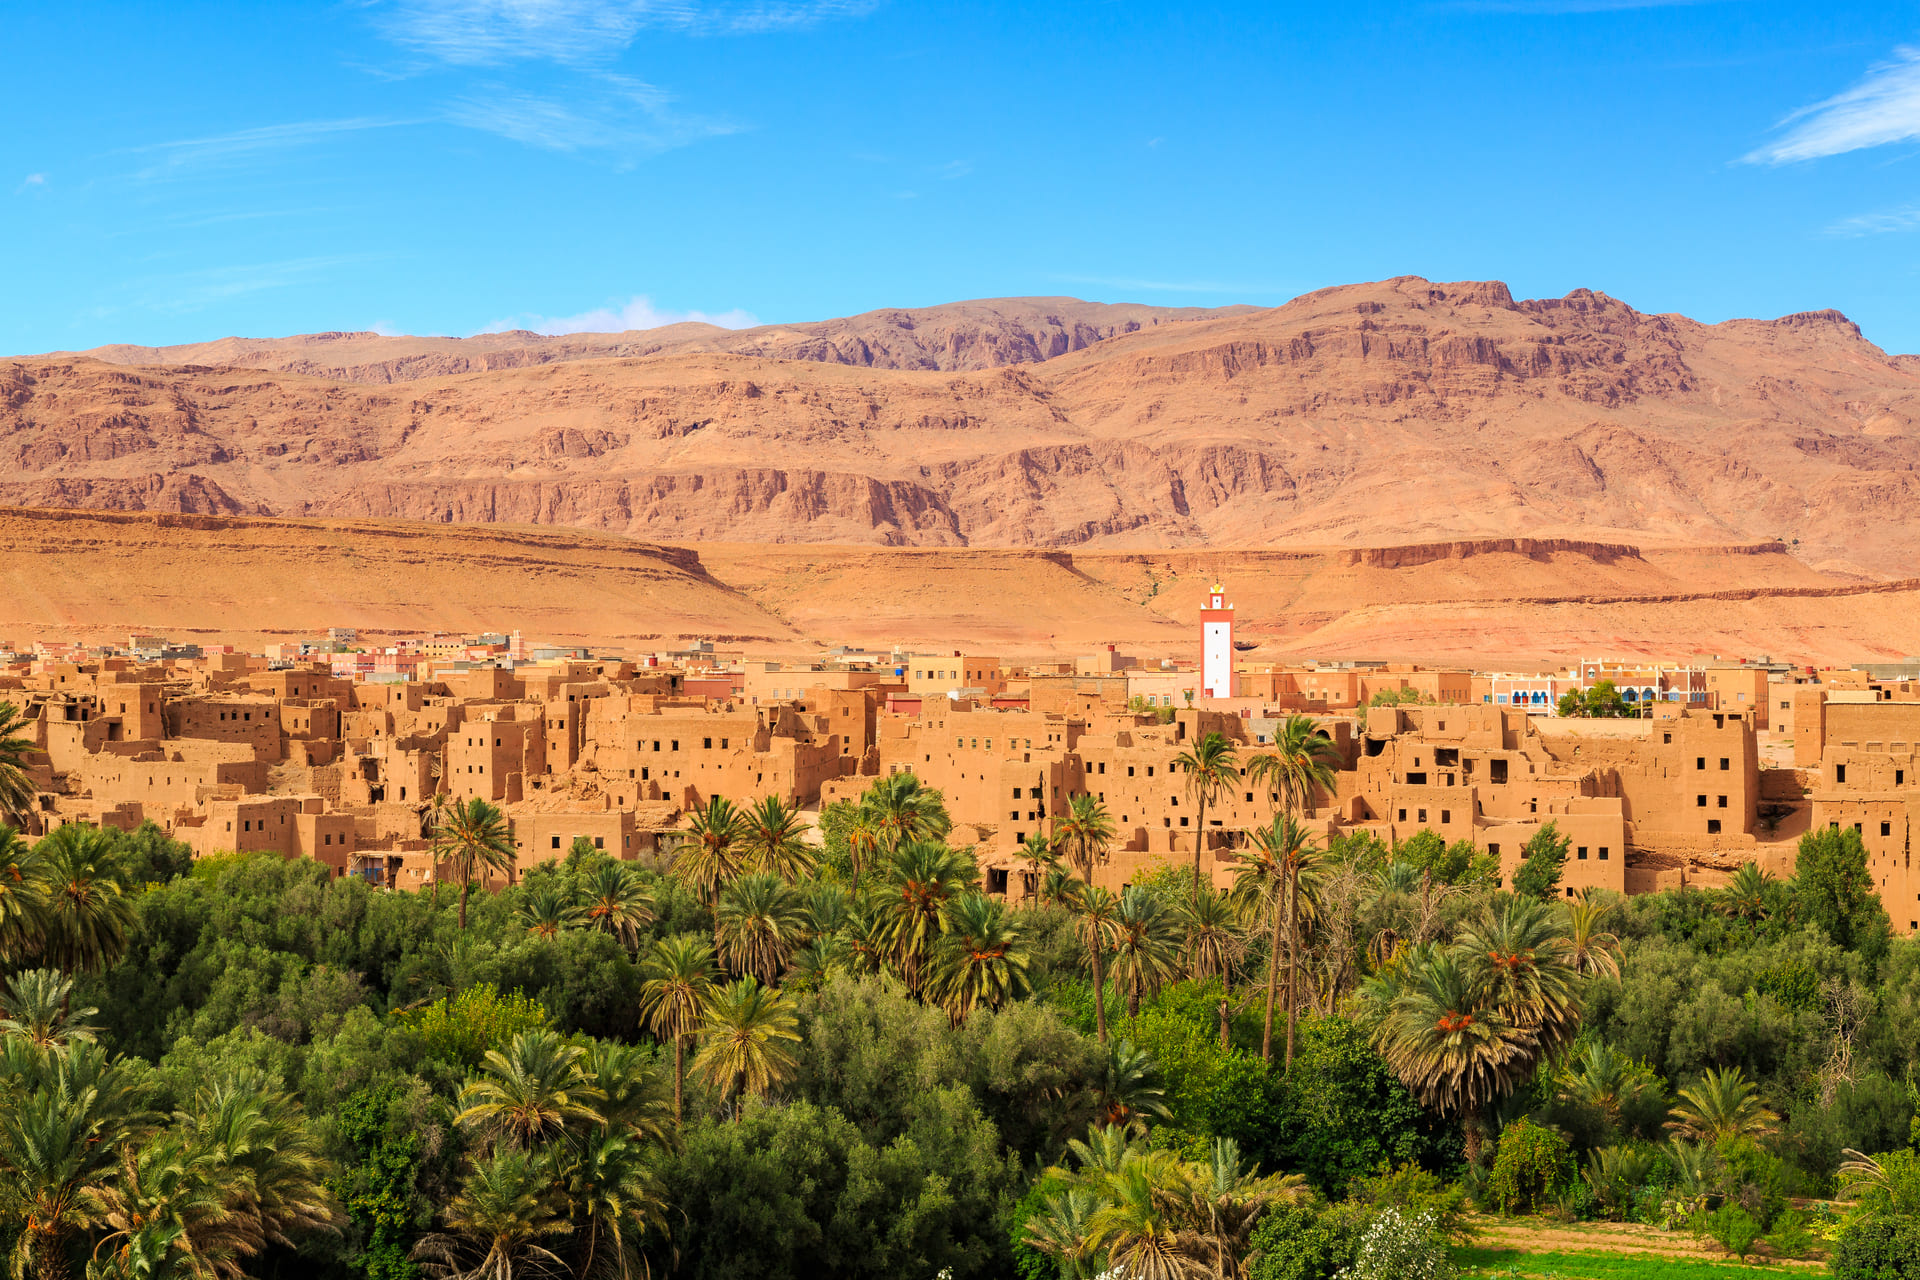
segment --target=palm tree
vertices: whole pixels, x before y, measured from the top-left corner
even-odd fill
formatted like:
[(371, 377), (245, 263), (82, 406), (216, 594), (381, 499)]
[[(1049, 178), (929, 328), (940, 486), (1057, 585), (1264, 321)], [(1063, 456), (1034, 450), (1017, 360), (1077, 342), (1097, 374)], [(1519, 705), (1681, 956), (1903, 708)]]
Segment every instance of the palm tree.
[(1563, 1099), (1598, 1110), (1617, 1124), (1624, 1109), (1661, 1090), (1659, 1078), (1651, 1067), (1597, 1039), (1588, 1040), (1559, 1071), (1554, 1081), (1558, 1095)]
[[(1257, 754), (1249, 763), (1248, 776), (1253, 782), (1266, 784), (1289, 815), (1304, 815), (1316, 791), (1335, 792), (1340, 755), (1337, 748), (1309, 716), (1293, 714), (1277, 730), (1272, 751)], [(1287, 1064), (1291, 1065), (1297, 1022), (1299, 880), (1303, 856), (1293, 858), (1288, 875), (1289, 950)], [(1304, 842), (1300, 847), (1302, 856), (1307, 851)]]
[(1296, 1006), (1300, 904), (1298, 898), (1300, 869), (1319, 852), (1304, 828), (1289, 814), (1277, 814), (1269, 826), (1253, 830), (1248, 848), (1234, 856), (1237, 863), (1235, 893), (1248, 908), (1264, 913), (1270, 927), (1269, 968), (1263, 1043), (1263, 1060), (1271, 1062), (1272, 1037), (1284, 927), (1288, 968), (1286, 1064), (1291, 1064), (1297, 1015)]
[(1719, 910), (1731, 918), (1748, 922), (1763, 922), (1770, 913), (1770, 901), (1774, 878), (1754, 863), (1748, 862), (1741, 865), (1720, 894), (1717, 905)]
[(452, 802), (445, 807), (434, 830), (433, 851), (436, 868), (442, 863), (450, 863), (460, 882), (459, 928), (466, 930), (468, 897), (472, 881), (480, 875), (502, 875), (510, 878), (518, 860), (509, 824), (502, 811), (487, 800), (476, 797), (464, 803)]
[(653, 897), (641, 880), (638, 869), (620, 862), (605, 860), (585, 877), (583, 911), (586, 922), (594, 929), (610, 934), (630, 950), (637, 944), (641, 931), (655, 919)]
[(1055, 863), (1057, 856), (1055, 845), (1058, 838), (1035, 832), (1027, 835), (1020, 845), (1018, 856), (1029, 864), (1026, 879), (1034, 888), (1025, 895), (1029, 906), (1037, 901), (1042, 865), (1050, 866)]
[(603, 1124), (597, 1105), (605, 1095), (585, 1072), (585, 1048), (569, 1044), (555, 1032), (541, 1029), (516, 1034), (505, 1051), (489, 1050), (484, 1057), (480, 1074), (461, 1089), (458, 1123), (479, 1129), (496, 1142), (515, 1148), (531, 1148), (561, 1136), (569, 1123)]
[(1233, 967), (1245, 953), (1246, 945), (1239, 914), (1228, 896), (1209, 889), (1197, 901), (1187, 904), (1177, 913), (1185, 935), (1185, 956), (1190, 976), (1203, 981), (1216, 975), (1222, 978), (1225, 993), (1230, 994)]
[(1568, 965), (1580, 976), (1617, 978), (1620, 974), (1619, 953), (1620, 939), (1604, 927), (1612, 913), (1612, 903), (1590, 894), (1564, 902), (1566, 927), (1563, 945)]
[(574, 1274), (582, 1276), (616, 1276), (626, 1280), (636, 1270), (646, 1271), (644, 1260), (639, 1257), (639, 1243), (650, 1228), (663, 1225), (666, 1207), (649, 1164), (645, 1144), (620, 1132), (594, 1131), (584, 1138), (577, 1153), (568, 1152), (559, 1154), (564, 1202), (569, 1211), (581, 1254)]
[(1678, 1091), (1679, 1102), (1672, 1108), (1666, 1128), (1677, 1136), (1710, 1143), (1729, 1137), (1758, 1137), (1773, 1132), (1779, 1118), (1762, 1104), (1753, 1083), (1746, 1078), (1742, 1069), (1735, 1065), (1723, 1071), (1708, 1069), (1697, 1084)]
[(1170, 1117), (1160, 1071), (1150, 1054), (1125, 1038), (1109, 1045), (1096, 1091), (1102, 1124), (1112, 1131), (1145, 1136), (1149, 1119), (1164, 1120)]
[(43, 861), (12, 828), (0, 825), (0, 964), (16, 962), (39, 946), (46, 919), (47, 899)]
[(1025, 1226), (1025, 1243), (1031, 1248), (1056, 1260), (1063, 1280), (1095, 1280), (1094, 1251), (1090, 1237), (1090, 1222), (1102, 1202), (1093, 1190), (1074, 1186), (1047, 1201), (1044, 1211), (1029, 1218)]
[(1207, 733), (1188, 750), (1176, 757), (1175, 764), (1184, 774), (1184, 789), (1197, 805), (1196, 833), (1194, 845), (1193, 900), (1198, 901), (1202, 879), (1201, 856), (1206, 840), (1206, 809), (1239, 775), (1239, 760), (1236, 747), (1219, 733)]
[(1179, 976), (1179, 938), (1176, 922), (1156, 897), (1137, 886), (1124, 889), (1113, 917), (1112, 932), (1114, 974), (1127, 990), (1129, 1017), (1137, 1017), (1142, 997)]
[(715, 916), (722, 961), (735, 972), (750, 974), (770, 985), (780, 977), (808, 930), (808, 917), (801, 896), (778, 876), (768, 872), (743, 875), (723, 892)]
[(881, 849), (881, 835), (874, 812), (864, 805), (855, 807), (845, 834), (845, 838), (851, 870), (851, 893), (857, 897), (862, 874), (873, 864)]
[(940, 791), (922, 786), (916, 774), (902, 772), (878, 778), (861, 799), (860, 807), (876, 834), (879, 847), (888, 852), (897, 852), (910, 843), (943, 841), (951, 829), (951, 821), (946, 812)]
[(1193, 1280), (1210, 1272), (1192, 1253), (1196, 1240), (1173, 1212), (1182, 1171), (1173, 1152), (1163, 1151), (1130, 1153), (1118, 1171), (1102, 1179), (1103, 1203), (1089, 1222), (1089, 1234), (1094, 1244), (1107, 1250), (1109, 1269), (1132, 1280)]
[(12, 702), (0, 700), (0, 816), (11, 817), (16, 825), (22, 823), (32, 807), (36, 790), (26, 771), (28, 755), (45, 754), (22, 732), (30, 722)]
[[(1443, 949), (1425, 943), (1408, 949), (1393, 966), (1371, 977), (1361, 991), (1362, 1018), (1372, 1028), (1372, 1041), (1389, 1068), (1424, 1106), (1467, 1120), (1530, 1075), (1538, 1059), (1534, 1030), (1507, 1020), (1501, 1008), (1477, 982), (1471, 968)], [(1481, 1135), (1475, 1126), (1463, 1123), (1469, 1161), (1478, 1161)]]
[(656, 941), (646, 968), (647, 978), (641, 989), (641, 1014), (654, 1036), (673, 1041), (675, 1063), (674, 1110), (676, 1125), (683, 1117), (686, 1042), (701, 1026), (714, 972), (713, 950), (706, 940), (692, 934), (681, 934)]
[(125, 950), (126, 934), (133, 921), (133, 905), (125, 895), (121, 868), (111, 837), (96, 827), (70, 822), (43, 839), (36, 848), (47, 893), (46, 921), (42, 956), (66, 973), (98, 972), (116, 963)]
[(692, 1065), (726, 1100), (744, 1092), (762, 1096), (791, 1077), (797, 1066), (790, 1046), (799, 1041), (798, 1021), (789, 998), (776, 989), (765, 987), (750, 975), (710, 992), (700, 1033), (703, 1041)]
[(801, 879), (812, 872), (817, 862), (816, 854), (803, 838), (804, 825), (797, 806), (790, 806), (776, 796), (767, 796), (745, 813), (742, 820), (745, 865), (777, 876), (790, 883)]
[(38, 1049), (59, 1049), (72, 1040), (92, 1041), (98, 1028), (86, 1024), (86, 1019), (98, 1012), (95, 1007), (69, 1008), (73, 980), (52, 969), (31, 969), (14, 974), (0, 991), (0, 1034), (21, 1037)]
[(947, 909), (947, 933), (937, 959), (935, 985), (956, 1026), (977, 1007), (998, 1008), (1005, 1000), (1023, 995), (1027, 988), (1028, 957), (1021, 947), (1019, 932), (1004, 903), (977, 893), (969, 893), (952, 902)]
[(1080, 894), (1077, 912), (1076, 933), (1081, 944), (1090, 955), (1096, 1010), (1096, 1020), (1099, 1041), (1104, 1045), (1108, 1038), (1106, 1013), (1104, 956), (1113, 939), (1120, 903), (1117, 897), (1104, 888), (1087, 885)]
[(741, 874), (745, 857), (743, 845), (744, 824), (740, 814), (725, 797), (711, 796), (705, 808), (693, 813), (688, 830), (680, 835), (673, 856), (674, 873), (699, 895), (710, 911), (714, 909), (721, 889)]
[(273, 1088), (264, 1072), (243, 1070), (199, 1089), (191, 1112), (180, 1117), (187, 1140), (210, 1154), (218, 1168), (236, 1176), (237, 1194), (230, 1197), (229, 1207), (241, 1221), (246, 1254), (256, 1254), (270, 1244), (293, 1248), (299, 1235), (335, 1230), (338, 1215), (326, 1186), (328, 1164), (314, 1142), (301, 1105), (291, 1094)]
[(886, 912), (885, 932), (889, 953), (916, 997), (922, 996), (926, 969), (939, 935), (945, 931), (947, 904), (977, 882), (977, 870), (972, 857), (935, 840), (910, 840), (896, 851), (886, 869), (886, 881), (880, 891)]
[(35, 1055), (33, 1087), (16, 1091), (0, 1113), (0, 1201), (23, 1227), (13, 1241), (12, 1274), (18, 1278), (30, 1270), (47, 1280), (66, 1277), (65, 1247), (71, 1236), (105, 1227), (112, 1205), (101, 1192), (118, 1160), (117, 1149), (136, 1133), (141, 1119), (133, 1104), (134, 1085), (123, 1067), (92, 1042), (73, 1041), (62, 1049)]
[(517, 919), (532, 936), (550, 940), (568, 928), (580, 924), (585, 914), (572, 895), (548, 877), (537, 884), (528, 884), (515, 913)]
[(1087, 882), (1077, 877), (1068, 869), (1057, 866), (1051, 866), (1041, 880), (1039, 896), (1042, 904), (1064, 907), (1070, 910), (1076, 909)]
[(1533, 1032), (1536, 1056), (1548, 1059), (1558, 1054), (1577, 1035), (1581, 1014), (1578, 974), (1570, 960), (1565, 937), (1559, 932), (1553, 907), (1526, 895), (1516, 895), (1484, 908), (1481, 917), (1460, 931), (1457, 945), (1474, 986), (1485, 999), (1498, 1006), (1507, 1023)]
[(1070, 798), (1066, 813), (1055, 821), (1053, 832), (1055, 839), (1069, 851), (1069, 856), (1085, 882), (1091, 883), (1091, 871), (1096, 861), (1105, 862), (1116, 831), (1110, 815), (1102, 803), (1092, 795), (1083, 794)]
[(1272, 751), (1257, 754), (1249, 760), (1247, 777), (1252, 781), (1265, 784), (1278, 799), (1280, 807), (1289, 812), (1304, 813), (1316, 791), (1334, 792), (1341, 758), (1335, 744), (1318, 729), (1310, 716), (1296, 714), (1288, 717), (1276, 733)]
[(541, 1243), (571, 1233), (562, 1188), (555, 1180), (550, 1159), (543, 1154), (502, 1147), (472, 1169), (441, 1216), (446, 1231), (422, 1238), (412, 1256), (426, 1263), (427, 1274), (452, 1280), (512, 1280), (517, 1270), (536, 1276), (564, 1268), (562, 1259)]
[(591, 1042), (584, 1064), (585, 1073), (602, 1095), (597, 1107), (605, 1130), (644, 1142), (665, 1146), (669, 1139), (669, 1127), (665, 1122), (666, 1102), (657, 1093), (648, 1050), (609, 1039)]
[(1241, 1277), (1247, 1274), (1246, 1264), (1253, 1232), (1262, 1215), (1274, 1204), (1299, 1200), (1308, 1191), (1303, 1175), (1260, 1176), (1257, 1170), (1243, 1166), (1237, 1142), (1231, 1138), (1215, 1138), (1208, 1162), (1188, 1164), (1176, 1188), (1179, 1216), (1186, 1221), (1208, 1271), (1217, 1277)]
[(178, 1275), (240, 1279), (245, 1274), (240, 1259), (259, 1251), (263, 1239), (246, 1207), (247, 1189), (245, 1172), (222, 1163), (219, 1153), (177, 1131), (166, 1131), (139, 1145), (129, 1143), (118, 1150), (119, 1165), (114, 1182), (96, 1191), (105, 1210), (99, 1224), (112, 1229), (95, 1247), (94, 1258), (105, 1256), (110, 1265), (89, 1267), (89, 1274), (101, 1276)]

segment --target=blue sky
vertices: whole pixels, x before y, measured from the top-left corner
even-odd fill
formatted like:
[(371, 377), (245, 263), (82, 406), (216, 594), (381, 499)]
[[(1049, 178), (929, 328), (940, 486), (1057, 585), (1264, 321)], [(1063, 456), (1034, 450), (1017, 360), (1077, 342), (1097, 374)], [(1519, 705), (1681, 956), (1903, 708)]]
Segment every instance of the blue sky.
[(1324, 285), (1403, 274), (1505, 280), (1523, 297), (1595, 287), (1643, 308), (1712, 320), (1837, 306), (1889, 351), (1920, 351), (1920, 16), (1914, 4), (1513, 0), (1181, 6), (1092, 3), (947, 6), (876, 0), (385, 0), (227, 5), (10, 6), (8, 74), (0, 82), (0, 353), (345, 329), (464, 334), (495, 327), (632, 328), (698, 314), (729, 324), (804, 319), (986, 296), (1057, 294), (1173, 305), (1271, 304)]

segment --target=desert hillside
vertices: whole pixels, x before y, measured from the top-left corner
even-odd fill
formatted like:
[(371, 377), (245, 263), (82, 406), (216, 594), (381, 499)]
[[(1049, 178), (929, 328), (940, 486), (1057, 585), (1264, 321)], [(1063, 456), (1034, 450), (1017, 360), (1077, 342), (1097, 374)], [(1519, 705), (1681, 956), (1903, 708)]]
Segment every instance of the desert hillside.
[[(289, 359), (299, 344), (203, 352), (226, 365), (125, 365), (83, 355), (0, 360), (0, 501), (37, 506), (573, 526), (668, 542), (840, 542), (896, 546), (1114, 549), (1386, 545), (1521, 537), (1664, 548), (1782, 540), (1814, 569), (1873, 579), (1920, 574), (1920, 362), (1886, 355), (1834, 311), (1705, 325), (1582, 290), (1555, 300), (1515, 301), (1500, 283), (1439, 284), (1403, 278), (1312, 293), (1280, 308), (1209, 317), (1087, 312), (1085, 342), (1064, 300), (1050, 337), (1004, 318), (1045, 313), (1054, 300), (939, 308), (949, 329), (855, 317), (722, 351), (701, 346), (750, 341), (728, 331), (541, 340), (618, 353), (386, 382), (373, 365), (488, 359), (529, 335), (450, 339), (313, 339), (315, 374), (240, 367)], [(957, 343), (955, 325), (980, 323), (978, 308), (996, 309), (1005, 349)], [(656, 354), (617, 352), (625, 340), (663, 343)]]
[(1626, 545), (1512, 539), (1367, 549), (1096, 551), (728, 544), (674, 548), (588, 531), (185, 515), (0, 509), (0, 640), (121, 640), (132, 630), (241, 644), (311, 635), (329, 626), (357, 626), (367, 635), (522, 628), (531, 638), (649, 650), (683, 637), (710, 636), (765, 654), (805, 654), (834, 643), (962, 647), (1014, 657), (1083, 652), (1108, 642), (1151, 655), (1193, 653), (1195, 612), (1210, 582), (1225, 581), (1254, 662), (1316, 657), (1369, 657), (1492, 666), (1606, 656), (1763, 655), (1814, 663), (1896, 658), (1910, 652), (1920, 582), (1841, 582), (1814, 572), (1773, 545), (1657, 551)]
[(333, 332), (274, 339), (231, 338), (172, 347), (108, 346), (74, 354), (118, 364), (153, 366), (230, 366), (309, 375), (339, 381), (386, 383), (582, 360), (647, 357), (670, 353), (721, 352), (782, 360), (803, 360), (888, 369), (973, 370), (1040, 361), (1077, 351), (1108, 338), (1164, 324), (1250, 313), (1258, 309), (1244, 306), (1213, 309), (1093, 303), (1071, 298), (978, 299), (926, 308), (889, 309), (825, 321), (730, 330), (706, 323), (682, 323), (641, 331), (548, 336), (520, 329), (461, 338)]

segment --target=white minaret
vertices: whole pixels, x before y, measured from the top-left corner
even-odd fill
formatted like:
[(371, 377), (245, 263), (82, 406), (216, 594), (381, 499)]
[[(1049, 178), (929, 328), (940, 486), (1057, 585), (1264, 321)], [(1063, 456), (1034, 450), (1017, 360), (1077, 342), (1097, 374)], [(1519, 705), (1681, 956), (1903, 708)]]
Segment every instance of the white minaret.
[(1233, 606), (1225, 602), (1222, 585), (1216, 582), (1210, 591), (1207, 604), (1201, 611), (1202, 641), (1201, 691), (1203, 696), (1211, 698), (1230, 698), (1234, 696), (1233, 661)]

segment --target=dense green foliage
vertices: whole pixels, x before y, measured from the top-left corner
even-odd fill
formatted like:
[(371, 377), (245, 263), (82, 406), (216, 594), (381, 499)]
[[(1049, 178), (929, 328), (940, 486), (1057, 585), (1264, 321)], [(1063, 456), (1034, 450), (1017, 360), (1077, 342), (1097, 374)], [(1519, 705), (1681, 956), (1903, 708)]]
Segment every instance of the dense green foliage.
[[(1319, 847), (1282, 816), (1242, 858), (1233, 895), (1200, 887), (1181, 857), (1113, 895), (1084, 882), (1105, 861), (1111, 821), (1087, 805), (1026, 851), (1042, 898), (1011, 904), (981, 895), (971, 851), (950, 848), (939, 798), (898, 774), (823, 816), (824, 847), (804, 844), (781, 806), (708, 805), (669, 864), (647, 869), (580, 847), (496, 892), (393, 892), (275, 856), (190, 859), (157, 828), (7, 841), (0, 876), (0, 1247), (41, 1275), (259, 1274), (402, 1280), (500, 1265), (573, 1274), (1087, 1276), (1138, 1264), (1165, 1239), (1206, 1274), (1301, 1279), (1438, 1257), (1469, 1199), (1487, 1211), (1603, 1217), (1692, 1229), (1736, 1252), (1818, 1248), (1791, 1197), (1847, 1195), (1833, 1262), (1865, 1277), (1905, 1264), (1919, 1213), (1920, 944), (1892, 936), (1853, 831), (1812, 833), (1792, 881), (1742, 871), (1727, 888), (1568, 900), (1557, 884), (1566, 842), (1549, 823), (1532, 840), (1511, 894), (1487, 856), (1424, 831), (1395, 847), (1364, 833)], [(57, 1130), (80, 1152), (59, 1172), (39, 1158)], [(79, 1079), (98, 1083), (92, 1113), (72, 1110)], [(271, 1163), (229, 1135), (247, 1125)], [(56, 882), (87, 911), (53, 908)]]

